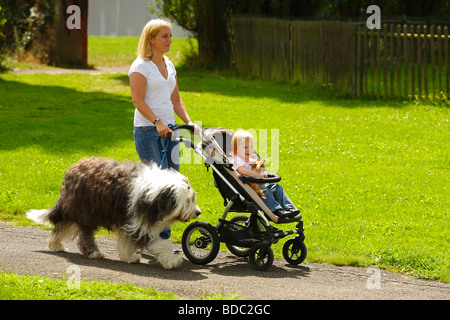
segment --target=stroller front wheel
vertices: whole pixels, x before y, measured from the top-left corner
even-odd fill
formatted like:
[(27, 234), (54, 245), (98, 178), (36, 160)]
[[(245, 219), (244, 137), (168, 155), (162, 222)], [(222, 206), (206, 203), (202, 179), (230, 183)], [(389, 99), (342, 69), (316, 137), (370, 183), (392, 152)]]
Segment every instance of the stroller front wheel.
[(285, 259), (289, 264), (293, 265), (297, 265), (301, 263), (305, 260), (307, 254), (307, 250), (306, 246), (302, 240), (295, 238), (293, 238), (286, 241), (283, 247), (283, 255)]
[(203, 221), (196, 221), (188, 226), (183, 233), (182, 240), (182, 247), (184, 253), (189, 260), (197, 264), (207, 264), (215, 259), (220, 249), (220, 240), (216, 229), (208, 223)]

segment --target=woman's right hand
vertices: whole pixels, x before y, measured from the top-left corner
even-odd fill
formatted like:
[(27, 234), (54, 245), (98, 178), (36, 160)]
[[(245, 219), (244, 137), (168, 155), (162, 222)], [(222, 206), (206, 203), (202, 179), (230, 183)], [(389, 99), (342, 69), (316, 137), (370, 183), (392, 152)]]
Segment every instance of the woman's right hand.
[(173, 134), (173, 130), (172, 130), (160, 120), (156, 122), (156, 127), (158, 132), (160, 136), (161, 137), (166, 138), (169, 132)]

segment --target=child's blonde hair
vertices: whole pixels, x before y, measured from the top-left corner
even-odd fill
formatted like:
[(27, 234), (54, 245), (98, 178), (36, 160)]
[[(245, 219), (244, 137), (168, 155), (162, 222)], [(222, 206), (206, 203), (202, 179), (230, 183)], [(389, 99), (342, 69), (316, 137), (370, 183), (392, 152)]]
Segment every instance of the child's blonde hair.
[(245, 146), (245, 141), (246, 139), (253, 140), (253, 136), (247, 131), (241, 130), (235, 133), (232, 138), (231, 145), (232, 149), (231, 154), (232, 156), (236, 156), (237, 154), (237, 150), (238, 146)]
[(151, 44), (149, 40), (149, 36), (156, 37), (156, 36), (162, 28), (166, 26), (171, 28), (170, 22), (160, 19), (153, 19), (148, 22), (144, 27), (141, 34), (140, 39), (138, 46), (138, 56), (145, 60), (150, 60), (153, 54), (152, 51)]

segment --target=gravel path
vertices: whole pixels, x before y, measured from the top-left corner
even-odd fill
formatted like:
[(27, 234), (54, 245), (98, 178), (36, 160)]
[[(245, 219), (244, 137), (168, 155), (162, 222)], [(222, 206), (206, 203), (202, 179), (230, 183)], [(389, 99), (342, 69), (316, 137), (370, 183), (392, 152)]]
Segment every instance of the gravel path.
[(60, 68), (54, 67), (46, 66), (42, 68), (34, 68), (14, 69), (9, 73), (18, 74), (35, 74), (39, 73), (56, 75), (61, 74), (70, 74), (74, 73), (87, 74), (91, 74), (114, 73), (123, 73), (127, 74), (130, 66), (126, 66), (100, 67), (80, 69), (70, 68)]
[(426, 281), (380, 270), (378, 274), (364, 268), (330, 266), (312, 263), (307, 263), (294, 267), (287, 265), (283, 259), (276, 259), (272, 267), (264, 272), (255, 271), (244, 258), (238, 258), (229, 253), (220, 253), (214, 261), (207, 265), (195, 265), (183, 256), (185, 260), (180, 268), (175, 270), (164, 270), (151, 255), (144, 254), (140, 264), (127, 264), (118, 260), (114, 238), (98, 238), (97, 242), (101, 251), (107, 256), (105, 260), (93, 260), (84, 258), (79, 252), (74, 241), (66, 245), (67, 252), (52, 252), (47, 249), (46, 240), (50, 232), (36, 227), (18, 227), (0, 223), (0, 269), (9, 272), (60, 278), (69, 267), (78, 266), (83, 280), (95, 279), (127, 282), (146, 287), (154, 287), (165, 292), (171, 291), (179, 297), (192, 298), (213, 291), (217, 293), (233, 293), (242, 298), (249, 299), (328, 299), (372, 300), (421, 299), (450, 299), (450, 285), (435, 281)]

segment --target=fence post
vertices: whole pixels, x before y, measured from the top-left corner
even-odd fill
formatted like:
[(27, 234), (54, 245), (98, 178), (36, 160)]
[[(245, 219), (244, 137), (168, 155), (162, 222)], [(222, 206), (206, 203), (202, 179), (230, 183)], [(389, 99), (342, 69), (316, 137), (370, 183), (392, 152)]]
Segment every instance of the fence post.
[[(397, 52), (397, 93), (396, 95), (398, 99), (402, 96), (401, 83), (401, 63), (402, 59), (401, 52), (401, 43), (402, 45), (401, 38), (401, 27), (399, 23), (396, 28), (396, 34), (397, 40), (396, 38)], [(404, 52), (406, 52), (405, 50), (404, 48)]]
[(387, 92), (387, 24), (384, 24), (383, 29), (383, 40), (382, 38), (383, 46), (383, 81), (384, 93), (384, 97), (387, 97), (388, 93)]
[(411, 98), (414, 99), (415, 95), (415, 70), (416, 66), (415, 55), (415, 45), (416, 41), (415, 37), (414, 39), (415, 31), (414, 25), (410, 25), (410, 30), (411, 38), (410, 45), (411, 63), (410, 61), (411, 67)]
[[(367, 40), (366, 32), (364, 32), (364, 35), (362, 40), (361, 51), (360, 64), (361, 62), (360, 75), (360, 89), (359, 96), (362, 96), (366, 91), (366, 84), (367, 82), (364, 76), (366, 73), (365, 59), (366, 51), (366, 38)], [(359, 25), (358, 29), (361, 35), (362, 31), (362, 29)]]
[(427, 53), (428, 33), (428, 29), (426, 25), (425, 25), (423, 30), (423, 34), (424, 38), (422, 46), (423, 46), (423, 70), (425, 97), (425, 99), (428, 99), (428, 62)]
[(364, 53), (361, 52), (361, 44), (362, 46), (361, 39), (361, 28), (357, 25), (355, 26), (356, 30), (356, 44), (357, 52), (356, 57), (357, 61), (356, 62), (357, 64), (355, 70), (355, 83), (356, 87), (355, 90), (355, 94), (357, 97), (361, 96), (363, 89), (363, 64), (364, 66), (363, 55)]
[(289, 75), (289, 81), (292, 82), (293, 82), (293, 55), (292, 32), (292, 24), (290, 20), (289, 20), (288, 24), (289, 34), (288, 40), (289, 52), (289, 60), (288, 65), (289, 71), (288, 69)]
[(449, 35), (448, 28), (446, 25), (444, 28), (445, 42), (444, 47), (445, 45), (445, 50), (446, 78), (446, 96), (447, 100), (449, 100), (450, 88), (450, 66), (449, 43)]
[(442, 87), (442, 30), (441, 26), (438, 26), (437, 31), (437, 40), (438, 60), (438, 87), (439, 85), (438, 92), (438, 97), (441, 98), (442, 98), (442, 92), (443, 94)]
[[(436, 76), (435, 67), (435, 45), (434, 30), (434, 26), (430, 26), (430, 48), (431, 68), (432, 83), (431, 95), (432, 95), (431, 99), (434, 100), (435, 98), (436, 85), (436, 81), (435, 76)], [(425, 49), (427, 48), (425, 45)]]
[(376, 34), (376, 49), (377, 57), (376, 61), (377, 69), (377, 99), (380, 99), (381, 93), (381, 50), (380, 35), (380, 31), (377, 31)]
[(391, 24), (389, 30), (391, 34), (391, 38), (389, 42), (389, 62), (390, 68), (389, 73), (390, 79), (389, 83), (390, 85), (390, 94), (391, 98), (394, 97), (394, 26), (395, 25)]
[(417, 70), (418, 90), (418, 99), (421, 99), (422, 93), (422, 43), (421, 39), (422, 29), (420, 25), (416, 27), (417, 35)]
[(376, 76), (375, 78), (376, 73), (375, 66), (375, 55), (376, 51), (375, 47), (375, 32), (372, 28), (372, 30), (370, 30), (370, 60), (372, 77), (371, 78), (371, 95), (374, 96), (375, 94), (375, 82)]
[[(403, 41), (403, 59), (404, 79), (404, 97), (407, 98), (408, 96), (408, 64), (407, 60), (408, 52), (408, 48), (407, 43), (408, 45), (408, 38), (407, 36), (408, 28), (406, 24), (403, 27), (403, 32), (404, 36)], [(410, 44), (411, 46), (411, 41)]]

